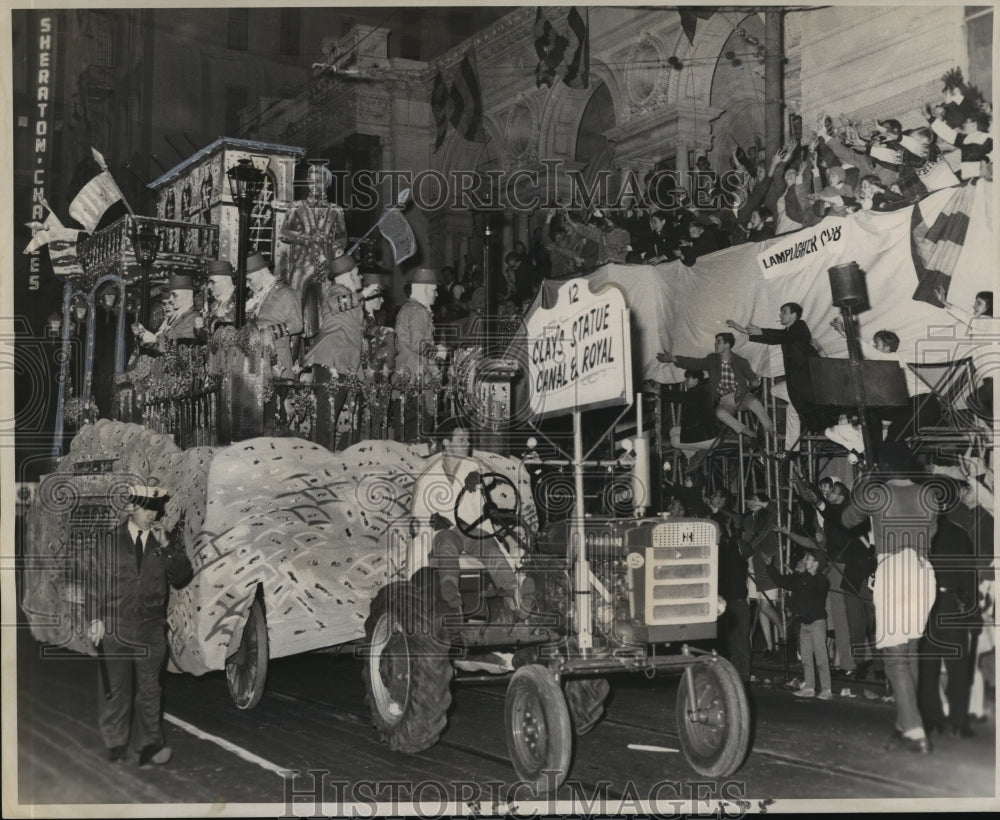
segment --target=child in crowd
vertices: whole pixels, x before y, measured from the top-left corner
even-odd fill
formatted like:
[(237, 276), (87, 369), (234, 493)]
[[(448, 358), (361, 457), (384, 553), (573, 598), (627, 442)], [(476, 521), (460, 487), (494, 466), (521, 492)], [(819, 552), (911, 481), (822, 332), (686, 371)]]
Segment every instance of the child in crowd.
[(815, 195), (811, 195), (809, 199), (817, 203), (817, 209), (820, 215), (847, 216), (848, 208), (855, 198), (854, 189), (846, 183), (846, 173), (844, 168), (840, 166), (833, 166), (828, 168), (827, 173), (828, 185)]
[(883, 211), (894, 210), (902, 198), (897, 194), (889, 191), (879, 177), (873, 174), (863, 176), (859, 184), (858, 197), (857, 203), (862, 210)]
[(793, 573), (781, 574), (773, 565), (773, 556), (765, 557), (766, 569), (772, 581), (781, 587), (791, 591), (790, 607), (800, 622), (799, 650), (804, 668), (805, 685), (793, 694), (798, 697), (816, 697), (816, 667), (819, 671), (820, 690), (818, 695), (819, 699), (828, 700), (833, 698), (830, 667), (826, 641), (827, 634), (826, 603), (830, 582), (821, 571), (826, 565), (826, 554), (814, 540), (793, 536), (788, 529), (775, 526), (774, 530), (788, 535), (806, 547), (805, 555), (797, 564)]

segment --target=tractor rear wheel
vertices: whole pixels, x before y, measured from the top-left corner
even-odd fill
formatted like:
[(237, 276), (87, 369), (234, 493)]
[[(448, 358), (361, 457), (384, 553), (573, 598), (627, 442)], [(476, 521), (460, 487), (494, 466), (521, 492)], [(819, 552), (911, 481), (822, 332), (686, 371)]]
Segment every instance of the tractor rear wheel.
[(447, 712), (451, 702), (451, 684), (453, 669), (448, 654), (448, 644), (442, 640), (436, 622), (435, 603), (429, 593), (434, 587), (403, 582), (390, 584), (380, 589), (372, 604), (365, 628), (368, 646), (363, 671), (366, 692), (365, 699), (380, 737), (392, 750), (410, 753), (420, 752), (435, 744), (447, 725)]

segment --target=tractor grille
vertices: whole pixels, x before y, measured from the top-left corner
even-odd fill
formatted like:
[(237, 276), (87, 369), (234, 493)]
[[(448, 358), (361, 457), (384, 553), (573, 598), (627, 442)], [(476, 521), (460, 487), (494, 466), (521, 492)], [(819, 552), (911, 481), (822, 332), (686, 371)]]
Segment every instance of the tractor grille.
[(697, 519), (678, 519), (658, 524), (652, 530), (650, 547), (645, 550), (646, 561), (643, 567), (645, 593), (642, 610), (643, 621), (649, 626), (695, 623), (715, 620), (717, 603), (717, 528), (714, 522)]

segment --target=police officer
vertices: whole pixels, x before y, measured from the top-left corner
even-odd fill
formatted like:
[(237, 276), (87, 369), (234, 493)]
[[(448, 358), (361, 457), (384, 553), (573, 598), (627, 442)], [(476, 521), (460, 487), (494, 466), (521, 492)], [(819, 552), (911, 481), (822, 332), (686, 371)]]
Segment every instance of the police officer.
[(184, 551), (165, 544), (152, 532), (154, 524), (162, 517), (169, 495), (160, 487), (132, 486), (125, 520), (108, 538), (97, 541), (93, 582), (87, 586), (91, 619), (87, 635), (99, 652), (101, 679), (98, 712), (99, 727), (112, 763), (124, 760), (128, 749), (130, 725), (135, 712), (139, 766), (165, 765), (173, 754), (165, 743), (161, 722), (161, 675), (167, 654), (166, 633), (166, 608), (169, 584), (179, 589), (192, 578), (192, 567)]

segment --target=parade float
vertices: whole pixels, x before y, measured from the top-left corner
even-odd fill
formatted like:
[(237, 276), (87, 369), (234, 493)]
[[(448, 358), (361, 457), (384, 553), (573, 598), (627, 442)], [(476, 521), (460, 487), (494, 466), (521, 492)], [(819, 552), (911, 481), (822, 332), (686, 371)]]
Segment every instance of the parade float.
[[(294, 166), (302, 149), (221, 138), (151, 184), (158, 196), (156, 217), (129, 215), (77, 242), (78, 263), (58, 271), (64, 279), (63, 355), (55, 445), (56, 467), (42, 478), (27, 517), (27, 552), (34, 568), (25, 580), (22, 605), (37, 640), (87, 654), (96, 652), (86, 639), (85, 585), (96, 577), (90, 562), (96, 540), (108, 537), (123, 517), (128, 485), (141, 482), (164, 487), (171, 497), (160, 527), (164, 538), (184, 547), (195, 569), (194, 581), (171, 597), (168, 615), (171, 670), (198, 674), (225, 668), (232, 698), (239, 708), (253, 707), (263, 692), (267, 660), (363, 639), (369, 603), (387, 576), (386, 534), (391, 522), (409, 508), (409, 488), (428, 456), (426, 428), (409, 442), (392, 440), (416, 405), (433, 408), (428, 424), (473, 404), (490, 424), (504, 416), (510, 373), (475, 350), (455, 351), (449, 371), (422, 378), (389, 372), (382, 362), (363, 362), (360, 371), (332, 382), (317, 383), (276, 376), (273, 329), (249, 322), (218, 327), (201, 343), (179, 343), (162, 352), (146, 352), (132, 344), (130, 325), (149, 312), (149, 295), (177, 274), (204, 275), (207, 261), (231, 260), (239, 278), (245, 276), (241, 260), (251, 250), (265, 253), (277, 269), (294, 271), (294, 286), (308, 311), (309, 275), (301, 269), (347, 245), (342, 214), (306, 249), (280, 241), (287, 217), (305, 205), (293, 199)], [(116, 321), (111, 339), (96, 332), (95, 296), (111, 287)], [(481, 458), (526, 488), (515, 460), (484, 451)], [(328, 396), (344, 388), (351, 394), (338, 418), (332, 418)], [(84, 341), (82, 361), (70, 362), (72, 330)], [(113, 369), (112, 391), (96, 389), (102, 367)], [(412, 237), (388, 235), (395, 253)], [(328, 213), (337, 206), (307, 201)], [(524, 489), (524, 509), (532, 507), (530, 492)], [(175, 220), (177, 213), (199, 221)]]
[[(165, 538), (184, 547), (195, 569), (194, 581), (171, 598), (168, 615), (171, 670), (199, 675), (224, 669), (234, 704), (250, 709), (263, 694), (268, 660), (327, 647), (366, 646), (365, 677), (375, 725), (393, 747), (414, 753), (434, 743), (444, 727), (452, 670), (497, 647), (524, 649), (512, 677), (507, 722), (509, 748), (518, 773), (543, 791), (568, 773), (572, 728), (585, 731), (600, 717), (609, 672), (682, 669), (680, 733), (688, 759), (699, 772), (719, 777), (736, 770), (748, 750), (746, 699), (724, 660), (687, 649), (688, 643), (715, 637), (715, 530), (705, 522), (648, 518), (660, 507), (648, 464), (662, 464), (666, 448), (658, 385), (681, 380), (655, 353), (707, 351), (726, 319), (766, 324), (784, 301), (800, 301), (819, 342), (834, 356), (844, 345), (827, 326), (836, 313), (829, 297), (828, 268), (853, 263), (866, 272), (870, 312), (860, 315), (862, 332), (893, 326), (906, 349), (950, 360), (970, 355), (925, 294), (940, 283), (958, 303), (991, 286), (992, 182), (942, 190), (900, 211), (827, 218), (811, 229), (701, 257), (695, 267), (608, 265), (572, 282), (545, 283), (503, 360), (476, 349), (455, 356), (448, 373), (404, 382), (393, 373), (369, 368), (327, 384), (277, 378), (272, 331), (249, 322), (218, 328), (204, 343), (179, 345), (153, 357), (130, 347), (129, 318), (148, 312), (151, 292), (173, 274), (201, 275), (210, 260), (229, 260), (243, 281), (247, 252), (263, 253), (306, 301), (309, 279), (280, 237), (294, 200), (295, 148), (221, 138), (155, 182), (157, 216), (130, 215), (78, 242), (79, 265), (63, 272), (63, 351), (53, 470), (41, 480), (28, 513), (23, 607), (36, 640), (90, 655), (85, 607), (94, 545), (120, 522), (131, 483), (163, 486), (171, 495), (161, 524)], [(393, 682), (409, 679), (413, 618), (426, 608), (427, 535), (415, 531), (409, 515), (411, 485), (427, 464), (427, 440), (403, 440), (401, 421), (420, 405), (431, 428), (449, 415), (470, 421), (486, 444), (476, 454), (495, 478), (494, 511), (517, 513), (510, 551), (532, 558), (543, 621), (525, 628), (490, 621), (467, 623), (442, 638), (447, 666), (417, 673), (438, 683), (430, 695)], [(587, 451), (603, 448), (596, 461), (584, 454), (582, 412), (616, 412), (619, 404), (637, 410), (631, 449), (640, 468), (626, 503), (630, 512), (584, 525), (584, 468), (597, 464), (589, 481), (608, 485), (615, 470), (615, 424), (587, 425)], [(575, 471), (571, 486), (539, 495), (531, 477), (537, 456), (511, 457), (511, 430), (546, 436), (545, 420), (572, 415), (574, 427), (555, 469)], [(613, 310), (572, 317), (573, 288), (585, 304), (610, 292), (619, 294)], [(97, 334), (94, 305), (108, 293), (116, 322), (112, 340)], [(742, 348), (760, 374), (781, 375), (765, 348)], [(318, 398), (345, 389), (353, 396), (336, 419)], [(960, 242), (938, 223), (954, 218), (957, 197), (965, 224)], [(541, 737), (529, 717), (542, 709), (554, 733)], [(74, 381), (69, 356), (73, 327), (82, 345)], [(660, 655), (655, 647), (680, 643), (685, 651)], [(348, 241), (335, 233), (318, 252)]]

